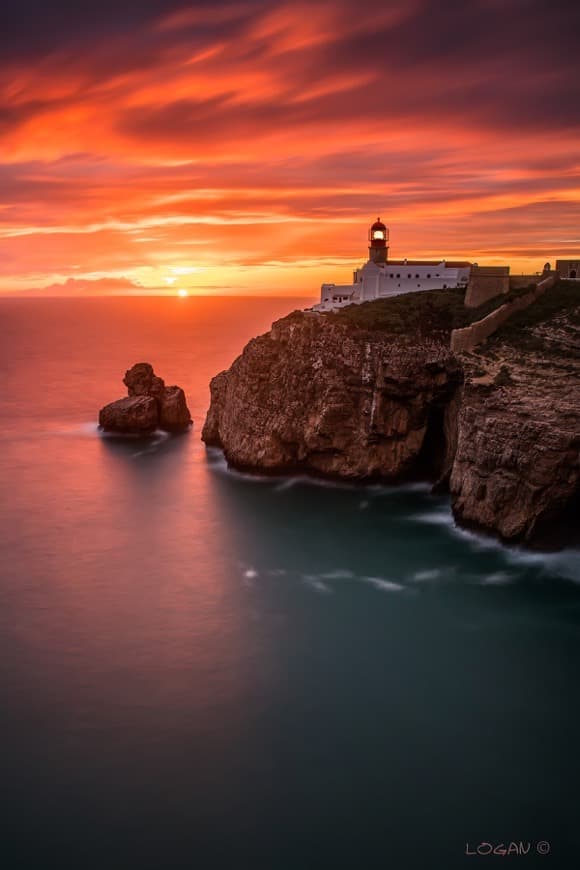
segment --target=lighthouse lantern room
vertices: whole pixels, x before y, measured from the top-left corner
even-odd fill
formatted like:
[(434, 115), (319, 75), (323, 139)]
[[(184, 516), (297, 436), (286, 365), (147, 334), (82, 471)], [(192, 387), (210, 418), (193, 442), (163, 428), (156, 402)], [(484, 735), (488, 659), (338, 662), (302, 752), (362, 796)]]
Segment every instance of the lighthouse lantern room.
[(388, 255), (388, 245), (389, 231), (385, 224), (378, 218), (371, 226), (369, 230), (369, 259), (376, 263), (386, 263)]

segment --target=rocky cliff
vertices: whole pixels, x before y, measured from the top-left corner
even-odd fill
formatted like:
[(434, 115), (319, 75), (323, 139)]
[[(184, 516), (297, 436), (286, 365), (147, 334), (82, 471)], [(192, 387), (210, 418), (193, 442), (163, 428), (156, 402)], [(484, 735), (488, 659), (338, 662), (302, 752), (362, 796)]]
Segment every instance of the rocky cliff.
[(507, 326), (474, 353), (463, 357), (466, 382), (457, 421), (458, 442), (450, 478), (450, 488), (455, 516), (461, 524), (496, 533), (505, 540), (541, 546), (580, 543), (580, 286), (570, 293), (570, 305), (563, 307), (554, 304), (557, 294), (539, 301), (528, 311), (508, 322)]
[(427, 479), (451, 490), (454, 513), (460, 523), (493, 532), (506, 540), (540, 544), (565, 522), (567, 540), (575, 523), (580, 491), (578, 455), (580, 447), (580, 387), (579, 294), (533, 318), (526, 314), (520, 327), (505, 329), (475, 353), (456, 356), (449, 350), (449, 335), (454, 322), (445, 307), (421, 311), (413, 299), (413, 316), (399, 317), (403, 296), (385, 317), (375, 317), (380, 308), (330, 315), (296, 312), (273, 324), (270, 332), (251, 341), (231, 367), (211, 381), (211, 406), (201, 435), (207, 444), (221, 446), (231, 466), (271, 473), (303, 470), (311, 473), (353, 480)]
[[(463, 380), (461, 365), (444, 344), (436, 340), (396, 341), (384, 333), (354, 334), (345, 324), (310, 313), (296, 313), (276, 322), (269, 333), (251, 341), (230, 369), (211, 380), (211, 405), (202, 435), (207, 444), (221, 445), (229, 462), (235, 467), (274, 472), (302, 470), (325, 475), (351, 479), (387, 478), (400, 479), (419, 472), (419, 466), (431, 463), (424, 447), (432, 421), (442, 419), (444, 411)], [(443, 464), (439, 450), (436, 465)]]

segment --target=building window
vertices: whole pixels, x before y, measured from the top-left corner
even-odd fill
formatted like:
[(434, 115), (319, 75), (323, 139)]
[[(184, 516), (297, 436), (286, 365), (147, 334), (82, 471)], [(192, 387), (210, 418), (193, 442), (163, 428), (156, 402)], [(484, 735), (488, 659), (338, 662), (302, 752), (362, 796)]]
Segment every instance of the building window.
[(398, 272), (396, 275), (397, 280), (398, 279), (400, 278), (400, 274)]
[(389, 275), (389, 279), (390, 278), (392, 279), (394, 276), (393, 272), (392, 274), (391, 272)]
[(415, 278), (420, 278), (420, 276), (421, 275), (417, 274), (416, 273)]
[(410, 272), (408, 275), (409, 280), (410, 279), (412, 278), (412, 274)]
[(429, 279), (431, 278), (431, 274), (429, 272), (426, 277)]

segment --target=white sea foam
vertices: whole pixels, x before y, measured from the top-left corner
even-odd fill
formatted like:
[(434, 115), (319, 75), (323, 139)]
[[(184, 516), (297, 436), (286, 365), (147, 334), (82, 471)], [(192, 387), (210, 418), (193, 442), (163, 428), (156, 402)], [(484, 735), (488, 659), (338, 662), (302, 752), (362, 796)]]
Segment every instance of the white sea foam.
[(332, 593), (332, 589), (315, 575), (302, 575), (302, 579), (304, 583), (314, 589), (318, 592), (323, 594), (327, 594)]
[(399, 592), (405, 589), (403, 585), (383, 578), (370, 576), (362, 576), (360, 579), (378, 589), (391, 592)]
[(258, 573), (255, 569), (251, 568), (246, 570), (243, 573), (243, 577), (247, 579), (254, 579), (258, 577)]
[(93, 421), (78, 423), (67, 425), (53, 425), (43, 431), (43, 434), (52, 436), (87, 437), (93, 438), (94, 436), (106, 437), (108, 434), (100, 430), (97, 422)]
[(454, 527), (454, 521), (450, 510), (444, 509), (436, 509), (429, 512), (423, 512), (411, 515), (409, 519), (427, 524)]
[(479, 583), (482, 585), (490, 585), (494, 586), (510, 584), (515, 579), (513, 574), (502, 571), (497, 571), (479, 578)]
[(338, 480), (301, 473), (289, 475), (273, 474), (266, 474), (255, 471), (249, 472), (237, 470), (229, 465), (221, 447), (205, 447), (207, 461), (213, 470), (226, 473), (231, 476), (256, 482), (276, 483), (275, 491), (283, 492), (299, 485), (310, 486), (329, 489), (350, 491), (357, 490), (365, 492), (370, 496), (384, 495), (399, 492), (430, 492), (432, 487), (429, 483), (418, 482), (405, 484), (371, 484), (358, 481)]
[(280, 480), (280, 478), (240, 471), (229, 466), (223, 452), (220, 448), (216, 448), (206, 447), (206, 460), (212, 471), (238, 479), (254, 483), (272, 483), (273, 481)]
[[(510, 565), (521, 566), (539, 567), (546, 575), (557, 575), (565, 579), (580, 583), (580, 549), (569, 548), (557, 552), (531, 551), (519, 547), (507, 545), (498, 539), (475, 531), (462, 528), (455, 523), (451, 510), (443, 510), (439, 509), (429, 513), (414, 514), (411, 519), (430, 524), (438, 525), (447, 529), (450, 534), (467, 542), (473, 551), (496, 551), (501, 554)], [(491, 585), (495, 581), (487, 581)]]
[(443, 572), (439, 569), (430, 569), (428, 570), (417, 571), (409, 578), (414, 582), (419, 582), (417, 583), (432, 581), (440, 578)]
[(557, 552), (546, 553), (538, 552), (531, 552), (519, 550), (510, 550), (507, 555), (510, 562), (521, 565), (541, 566), (542, 574), (549, 575), (556, 575), (576, 583), (580, 583), (580, 550), (570, 548)]
[(131, 454), (134, 458), (155, 453), (161, 445), (171, 438), (171, 434), (161, 430), (156, 430), (152, 435), (150, 439), (146, 444), (143, 449)]
[(390, 484), (382, 483), (368, 484), (364, 487), (370, 494), (379, 496), (382, 495), (390, 495), (396, 493), (416, 492), (419, 493), (430, 493), (432, 489), (432, 485), (426, 482), (415, 482), (411, 483)]
[(441, 507), (429, 512), (424, 512), (411, 515), (409, 519), (427, 524), (440, 526), (445, 528), (454, 536), (469, 542), (474, 550), (498, 550), (506, 552), (510, 549), (499, 540), (491, 536), (460, 527), (455, 521), (450, 507), (441, 508)]
[(338, 569), (332, 571), (321, 574), (322, 577), (329, 580), (350, 579), (355, 576), (353, 572), (349, 570), (345, 569)]
[(278, 483), (275, 488), (275, 491), (282, 492), (292, 488), (297, 484), (298, 478), (287, 478)]

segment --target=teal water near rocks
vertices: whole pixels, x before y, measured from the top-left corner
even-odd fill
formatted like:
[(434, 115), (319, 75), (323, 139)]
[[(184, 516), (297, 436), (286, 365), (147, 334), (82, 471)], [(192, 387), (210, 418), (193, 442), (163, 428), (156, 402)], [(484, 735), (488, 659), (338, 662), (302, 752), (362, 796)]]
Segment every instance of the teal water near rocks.
[[(344, 486), (301, 478), (263, 479), (229, 471), (219, 450), (206, 450), (199, 440), (211, 376), (232, 361), (247, 340), (303, 300), (189, 299), (0, 300), (3, 422), (0, 437), (0, 676), (3, 806), (2, 867), (19, 868), (269, 868), (456, 868), (500, 859), (466, 854), (480, 843), (531, 842), (525, 866), (573, 867), (580, 852), (576, 821), (578, 678), (580, 659), (580, 552), (541, 554), (509, 550), (454, 527), (447, 498), (431, 496), (428, 487)], [(185, 389), (195, 422), (194, 432), (176, 438), (159, 434), (145, 442), (101, 437), (94, 422), (100, 405), (123, 393), (120, 377), (131, 364), (145, 359)], [(551, 844), (547, 857), (537, 849), (540, 841)]]

